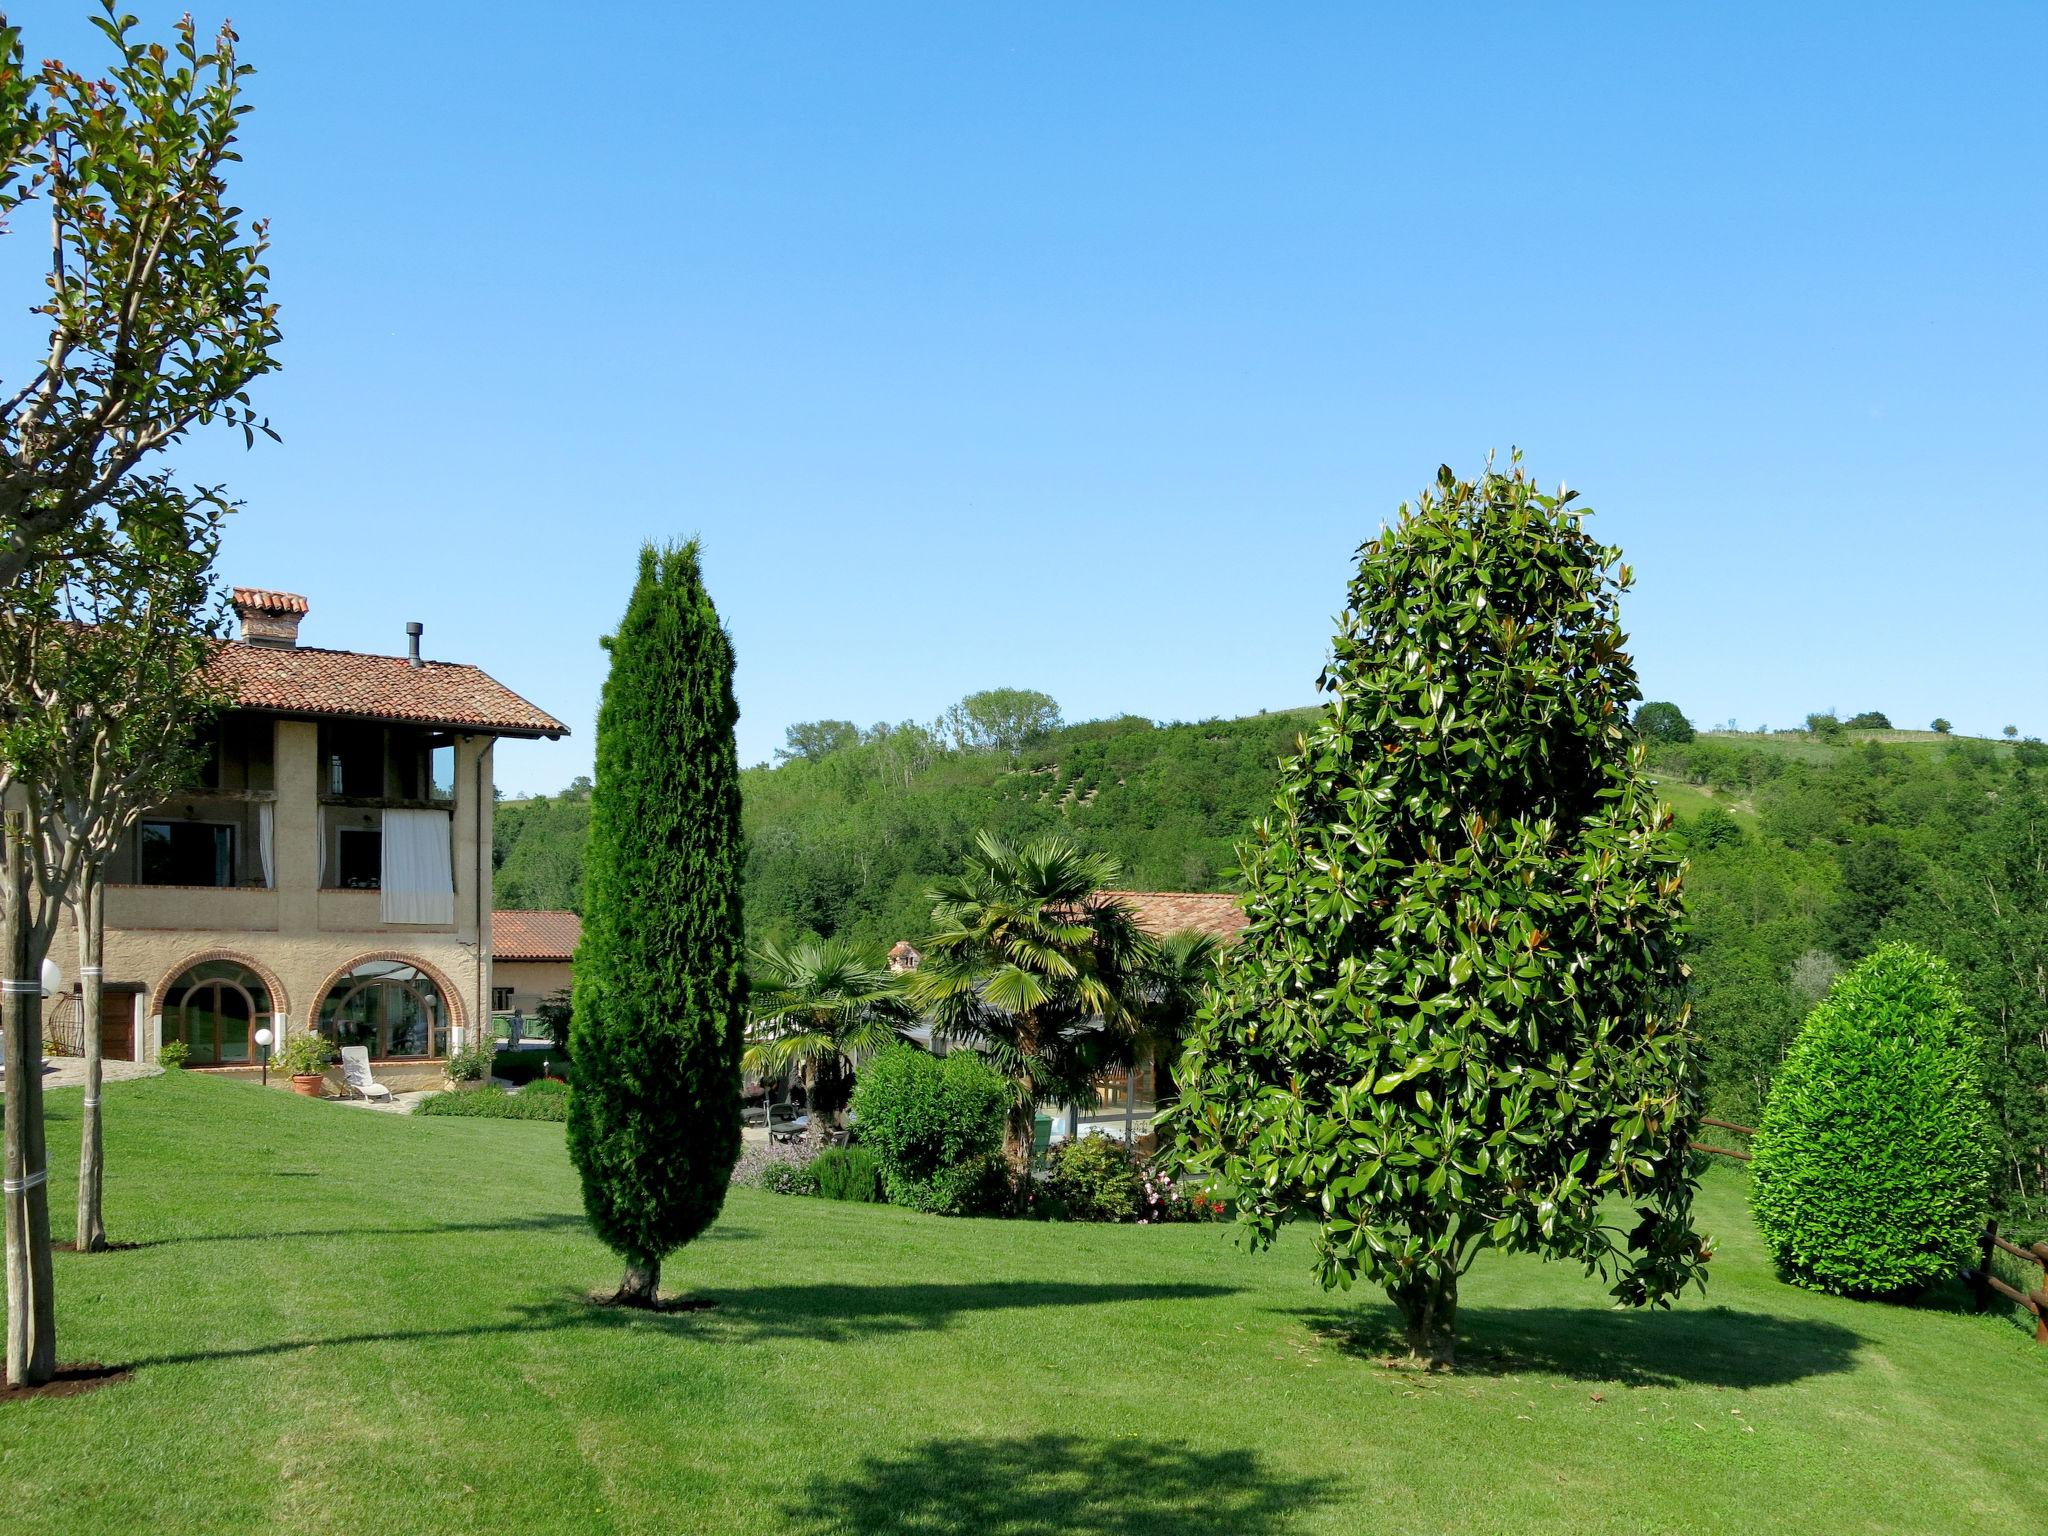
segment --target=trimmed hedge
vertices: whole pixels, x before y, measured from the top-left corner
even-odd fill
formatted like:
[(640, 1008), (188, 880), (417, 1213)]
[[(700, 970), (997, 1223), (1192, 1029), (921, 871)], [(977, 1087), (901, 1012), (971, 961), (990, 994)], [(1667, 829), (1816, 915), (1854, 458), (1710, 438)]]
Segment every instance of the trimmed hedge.
[(989, 1169), (1001, 1146), (1008, 1098), (1008, 1086), (979, 1056), (963, 1051), (938, 1058), (907, 1043), (886, 1048), (863, 1064), (852, 1100), (864, 1148), (877, 1158), (890, 1203), (939, 1214), (969, 1214), (1002, 1206), (1008, 1195), (1008, 1180)]
[(886, 1199), (880, 1163), (866, 1147), (857, 1145), (824, 1149), (809, 1165), (809, 1171), (816, 1182), (818, 1195), (827, 1199), (864, 1203), (877, 1203)]
[(1978, 1077), (1979, 1039), (1945, 964), (1914, 945), (1886, 944), (1840, 978), (1809, 1015), (1773, 1085), (1753, 1146), (1751, 1205), (1759, 1229), (1786, 1278), (1802, 1286), (1846, 1295), (1877, 1296), (1914, 1291), (1953, 1275), (1964, 1265), (1981, 1231), (1990, 1192), (1989, 1111)]
[(438, 1093), (421, 1100), (413, 1112), (423, 1115), (565, 1122), (571, 1095), (567, 1084), (549, 1080), (534, 1084), (516, 1094), (490, 1088)]

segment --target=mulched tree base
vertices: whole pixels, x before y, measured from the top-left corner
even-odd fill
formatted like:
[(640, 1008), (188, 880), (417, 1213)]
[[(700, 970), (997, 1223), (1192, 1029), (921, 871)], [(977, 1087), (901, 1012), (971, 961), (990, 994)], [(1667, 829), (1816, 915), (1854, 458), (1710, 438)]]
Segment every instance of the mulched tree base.
[(0, 1404), (27, 1399), (71, 1397), (128, 1381), (134, 1375), (132, 1367), (104, 1365), (98, 1362), (77, 1362), (59, 1366), (51, 1380), (36, 1386), (0, 1386)]
[(73, 1243), (53, 1244), (51, 1251), (54, 1257), (91, 1257), (95, 1254), (134, 1251), (157, 1245), (150, 1242), (121, 1241), (107, 1243), (101, 1249), (81, 1251)]

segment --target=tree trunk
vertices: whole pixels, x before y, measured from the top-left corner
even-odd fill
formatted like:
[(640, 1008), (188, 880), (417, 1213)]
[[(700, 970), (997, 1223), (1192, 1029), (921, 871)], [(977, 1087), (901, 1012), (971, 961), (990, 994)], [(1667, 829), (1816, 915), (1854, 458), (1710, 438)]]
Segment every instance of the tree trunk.
[(55, 1338), (42, 1085), (40, 956), (30, 921), (30, 864), (34, 851), (25, 816), (17, 813), (6, 818), (4, 915), (0, 915), (0, 948), (4, 948), (5, 976), (0, 985), (0, 1018), (4, 1018), (5, 1070), (4, 1198), (7, 1313), (6, 1374), (10, 1386), (39, 1385), (50, 1380), (55, 1372)]
[(1007, 1114), (1004, 1145), (1004, 1155), (1021, 1191), (1029, 1178), (1035, 1147), (1035, 1104), (1012, 1105)]
[(1401, 1314), (1407, 1348), (1406, 1365), (1425, 1370), (1450, 1370), (1454, 1367), (1457, 1297), (1457, 1276), (1453, 1273), (1427, 1277), (1407, 1285), (1388, 1288)]
[(660, 1264), (658, 1259), (644, 1261), (628, 1259), (619, 1288), (611, 1299), (614, 1305), (654, 1308), (658, 1303)]
[(85, 1078), (82, 1107), (75, 1247), (81, 1253), (104, 1251), (108, 1246), (102, 1203), (103, 1163), (101, 1098), (103, 1071), (100, 1019), (103, 1002), (103, 886), (93, 871), (83, 871), (74, 915), (79, 938), (82, 1019)]

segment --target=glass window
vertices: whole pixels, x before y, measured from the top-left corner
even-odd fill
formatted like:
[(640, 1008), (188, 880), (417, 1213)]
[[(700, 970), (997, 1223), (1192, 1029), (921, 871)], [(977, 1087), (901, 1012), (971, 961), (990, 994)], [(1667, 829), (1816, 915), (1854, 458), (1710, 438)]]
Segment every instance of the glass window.
[(339, 1046), (362, 1046), (373, 1058), (446, 1055), (447, 1045), (447, 1006), (427, 974), (400, 960), (379, 960), (360, 963), (330, 989), (320, 1006), (319, 1029)]
[(429, 757), (429, 799), (438, 802), (452, 802), (455, 797), (455, 747), (447, 738), (434, 738)]
[(188, 1063), (193, 1066), (239, 1063), (251, 1061), (253, 1031), (267, 1024), (272, 1009), (270, 997), (260, 976), (232, 961), (208, 961), (186, 970), (166, 993), (162, 1010), (163, 1040), (184, 1042), (189, 1048)]
[(226, 886), (233, 884), (234, 827), (225, 824), (161, 821), (145, 821), (140, 825), (141, 881), (145, 885)]

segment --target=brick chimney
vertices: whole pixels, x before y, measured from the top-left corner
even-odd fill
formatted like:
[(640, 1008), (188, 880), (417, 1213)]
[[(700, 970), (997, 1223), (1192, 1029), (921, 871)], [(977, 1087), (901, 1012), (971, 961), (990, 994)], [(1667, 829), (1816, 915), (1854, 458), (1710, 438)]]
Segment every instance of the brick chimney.
[(283, 648), (295, 648), (300, 624), (310, 608), (304, 596), (272, 590), (236, 587), (232, 594), (232, 603), (240, 621), (241, 637), (247, 643)]

